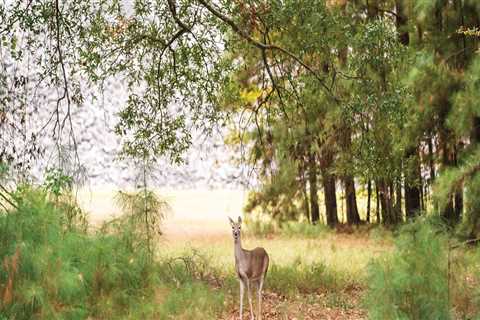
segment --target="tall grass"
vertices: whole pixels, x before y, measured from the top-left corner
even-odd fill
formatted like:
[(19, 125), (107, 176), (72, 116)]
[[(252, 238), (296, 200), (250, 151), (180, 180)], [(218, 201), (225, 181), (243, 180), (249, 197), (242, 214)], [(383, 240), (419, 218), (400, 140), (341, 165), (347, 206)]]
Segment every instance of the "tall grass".
[(479, 282), (479, 276), (472, 270), (479, 267), (478, 260), (473, 259), (465, 260), (465, 250), (454, 251), (447, 233), (439, 223), (432, 219), (420, 219), (403, 227), (395, 241), (395, 251), (373, 261), (369, 267), (369, 276), (368, 280), (369, 288), (366, 301), (371, 319), (449, 319), (453, 318), (478, 319), (480, 315), (480, 309), (474, 305), (478, 297), (478, 291), (475, 287)]
[(144, 250), (130, 250), (124, 243), (124, 238), (118, 234), (106, 234), (102, 233), (88, 234), (81, 229), (65, 228), (66, 212), (49, 200), (45, 192), (38, 189), (25, 188), (18, 191), (15, 196), (18, 206), (17, 211), (0, 215), (0, 257), (3, 263), (0, 273), (1, 311), (8, 318), (22, 319), (83, 318), (90, 316), (108, 318), (127, 313), (133, 300), (139, 300), (150, 292), (152, 286), (157, 280)]
[[(88, 318), (103, 319), (170, 319), (175, 316), (183, 319), (212, 318), (222, 310), (224, 295), (209, 282), (210, 274), (207, 262), (192, 256), (176, 261), (155, 259), (141, 237), (137, 239), (138, 229), (130, 220), (119, 219), (108, 223), (98, 230), (88, 233), (82, 223), (72, 224), (72, 220), (65, 217), (71, 213), (59, 201), (59, 197), (52, 199), (44, 189), (21, 187), (14, 195), (18, 209), (8, 212), (0, 212), (0, 314), (7, 319), (84, 319)], [(165, 292), (163, 296), (158, 295), (159, 290)], [(190, 265), (184, 262), (191, 258)]]

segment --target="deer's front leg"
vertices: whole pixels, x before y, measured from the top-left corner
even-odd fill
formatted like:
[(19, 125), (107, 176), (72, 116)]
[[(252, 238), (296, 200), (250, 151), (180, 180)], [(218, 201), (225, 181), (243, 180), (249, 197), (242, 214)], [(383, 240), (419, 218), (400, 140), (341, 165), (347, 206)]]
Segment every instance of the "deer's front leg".
[(246, 283), (247, 287), (247, 292), (249, 303), (250, 309), (250, 313), (251, 319), (255, 319), (254, 316), (252, 301), (251, 290), (250, 281), (247, 277)]
[(243, 306), (244, 288), (244, 284), (242, 279), (239, 279), (240, 287), (240, 319), (243, 320)]

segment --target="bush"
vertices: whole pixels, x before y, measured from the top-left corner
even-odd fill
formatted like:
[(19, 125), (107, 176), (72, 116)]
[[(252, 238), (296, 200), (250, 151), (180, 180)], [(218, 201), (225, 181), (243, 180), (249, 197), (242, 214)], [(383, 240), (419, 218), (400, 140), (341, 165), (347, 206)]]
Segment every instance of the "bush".
[(277, 228), (275, 223), (270, 217), (254, 214), (250, 214), (244, 219), (246, 226), (247, 234), (253, 235), (259, 237), (265, 237), (271, 235), (275, 233)]
[(69, 213), (64, 211), (61, 206), (49, 200), (46, 191), (24, 187), (16, 192), (15, 197), (17, 201), (18, 209), (9, 213), (0, 214), (0, 259), (2, 263), (0, 267), (0, 311), (8, 319), (48, 319), (59, 318), (72, 319), (92, 317), (99, 318), (111, 318), (128, 315), (132, 306), (139, 310), (140, 298), (151, 295), (156, 279), (151, 261), (146, 250), (137, 249), (133, 250), (124, 245), (125, 241), (122, 234), (114, 233), (103, 233), (87, 234), (82, 227), (66, 226), (72, 222), (64, 216)]
[(420, 220), (404, 227), (395, 241), (396, 248), (393, 254), (388, 254), (370, 264), (368, 279), (369, 287), (367, 295), (367, 305), (371, 319), (450, 319), (449, 300), (447, 242), (443, 232), (440, 228), (427, 221)]
[(124, 214), (121, 219), (124, 224), (128, 224), (133, 237), (137, 242), (148, 249), (153, 256), (154, 249), (155, 245), (162, 233), (160, 228), (163, 221), (171, 209), (168, 203), (154, 192), (144, 187), (138, 191), (129, 193), (120, 191), (116, 197), (118, 203)]
[(288, 237), (296, 237), (313, 238), (317, 238), (322, 237), (327, 235), (330, 230), (327, 226), (318, 224), (317, 225), (313, 225), (307, 222), (296, 222), (290, 221), (292, 222), (287, 222), (282, 224), (280, 230), (281, 234)]

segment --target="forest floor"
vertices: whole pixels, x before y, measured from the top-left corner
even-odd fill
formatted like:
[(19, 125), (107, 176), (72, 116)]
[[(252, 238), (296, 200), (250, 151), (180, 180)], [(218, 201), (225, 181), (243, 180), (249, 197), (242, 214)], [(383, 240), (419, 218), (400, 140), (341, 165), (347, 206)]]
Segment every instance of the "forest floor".
[[(263, 319), (300, 320), (312, 320), (323, 319), (327, 320), (340, 319), (350, 320), (351, 319), (367, 319), (367, 314), (365, 309), (361, 305), (363, 290), (358, 288), (354, 288), (345, 293), (345, 298), (348, 298), (348, 305), (337, 305), (328, 294), (317, 294), (306, 296), (300, 296), (295, 299), (290, 299), (285, 296), (270, 291), (266, 291), (263, 296), (262, 313)], [(224, 320), (235, 320), (239, 319), (239, 312), (238, 307), (230, 309), (230, 312), (220, 319)], [(244, 311), (244, 315), (248, 318), (249, 310), (247, 307)]]

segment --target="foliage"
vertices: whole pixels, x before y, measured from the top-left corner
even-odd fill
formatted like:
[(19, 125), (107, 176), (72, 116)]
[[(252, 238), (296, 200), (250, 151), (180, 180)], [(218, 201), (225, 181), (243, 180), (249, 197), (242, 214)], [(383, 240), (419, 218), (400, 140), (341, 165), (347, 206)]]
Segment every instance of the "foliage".
[(282, 224), (280, 229), (281, 235), (292, 238), (297, 237), (312, 238), (312, 239), (324, 237), (330, 232), (329, 228), (323, 225), (313, 225), (306, 222), (294, 222), (290, 221)]
[(122, 221), (120, 225), (127, 224), (132, 232), (129, 247), (146, 246), (152, 254), (158, 237), (162, 234), (160, 229), (161, 223), (171, 209), (168, 203), (157, 195), (154, 191), (149, 190), (145, 187), (145, 189), (130, 193), (120, 191), (117, 195), (117, 201), (123, 211), (124, 215), (120, 218)]
[[(424, 0), (420, 1), (402, 0), (373, 3), (314, 0), (262, 1), (140, 0), (129, 6), (124, 3), (95, 0), (56, 2), (37, 0), (35, 4), (13, 1), (0, 6), (2, 57), (18, 66), (28, 66), (25, 74), (17, 75), (0, 69), (0, 84), (12, 90), (0, 92), (0, 125), (2, 141), (0, 160), (17, 169), (41, 156), (44, 151), (38, 140), (46, 130), (51, 130), (58, 146), (77, 147), (72, 125), (72, 108), (95, 101), (98, 94), (89, 95), (82, 87), (82, 81), (98, 86), (100, 95), (109, 79), (125, 80), (128, 99), (120, 112), (115, 131), (124, 141), (122, 156), (154, 161), (163, 156), (176, 163), (183, 161), (183, 153), (191, 146), (193, 129), (208, 134), (215, 126), (227, 124), (236, 138), (229, 141), (244, 151), (240, 157), (255, 169), (260, 185), (250, 197), (247, 211), (262, 210), (281, 222), (307, 216), (313, 224), (318, 221), (318, 188), (335, 188), (337, 181), (347, 185), (344, 200), (349, 213), (356, 211), (355, 184), (368, 184), (379, 190), (382, 222), (396, 224), (432, 206), (429, 193), (436, 177), (450, 167), (459, 167), (478, 142), (478, 89), (478, 2), (471, 0), (461, 2)], [(27, 79), (39, 80), (37, 87), (57, 89), (58, 97), (50, 107), (52, 118), (39, 130), (34, 130), (35, 110), (41, 99), (30, 99)], [(464, 206), (461, 191), (476, 190), (462, 185), (440, 213), (453, 223), (458, 223), (463, 212), (473, 224), (471, 235), (478, 233), (476, 210)], [(333, 226), (338, 219), (334, 189), (324, 193), (329, 225)], [(43, 55), (42, 48), (48, 41), (52, 49)], [(347, 222), (359, 223), (357, 217)], [(67, 138), (61, 139), (69, 127)]]
[(252, 214), (247, 216), (244, 220), (245, 226), (246, 224), (246, 229), (247, 233), (259, 237), (265, 237), (274, 234), (278, 228), (276, 222), (261, 215), (254, 215)]
[(86, 231), (88, 226), (87, 215), (79, 206), (73, 193), (73, 184), (74, 182), (72, 177), (66, 174), (60, 169), (48, 169), (45, 175), (45, 180), (43, 187), (47, 195), (52, 198), (56, 206), (62, 214), (61, 219), (62, 219), (61, 224), (67, 228), (70, 229), (80, 228)]
[(367, 305), (371, 319), (450, 319), (449, 292), (447, 251), (448, 247), (447, 240), (443, 235), (443, 230), (422, 219), (403, 227), (395, 241), (395, 251), (373, 261), (369, 267), (369, 278), (367, 282), (369, 286), (367, 297)]
[(125, 246), (121, 234), (107, 234), (103, 233), (87, 234), (81, 229), (71, 228), (65, 230), (62, 208), (49, 201), (44, 191), (25, 186), (17, 190), (15, 195), (19, 210), (0, 216), (0, 256), (3, 262), (0, 274), (2, 286), (2, 312), (5, 316), (20, 319), (73, 318), (97, 317), (110, 318), (128, 314), (137, 300), (140, 305), (142, 297), (150, 296), (152, 285), (157, 281), (150, 262), (147, 258), (147, 252), (141, 248), (134, 250)]
[(480, 292), (478, 285), (480, 282), (480, 277), (476, 271), (479, 267), (480, 261), (479, 251), (478, 248), (472, 248), (467, 245), (460, 244), (451, 249), (449, 258), (450, 260), (450, 278), (449, 276), (451, 301), (455, 318), (472, 319), (477, 319), (480, 315)]
[(46, 171), (44, 186), (47, 191), (53, 195), (58, 198), (62, 193), (71, 191), (73, 183), (73, 178), (65, 174), (59, 169), (51, 169)]

